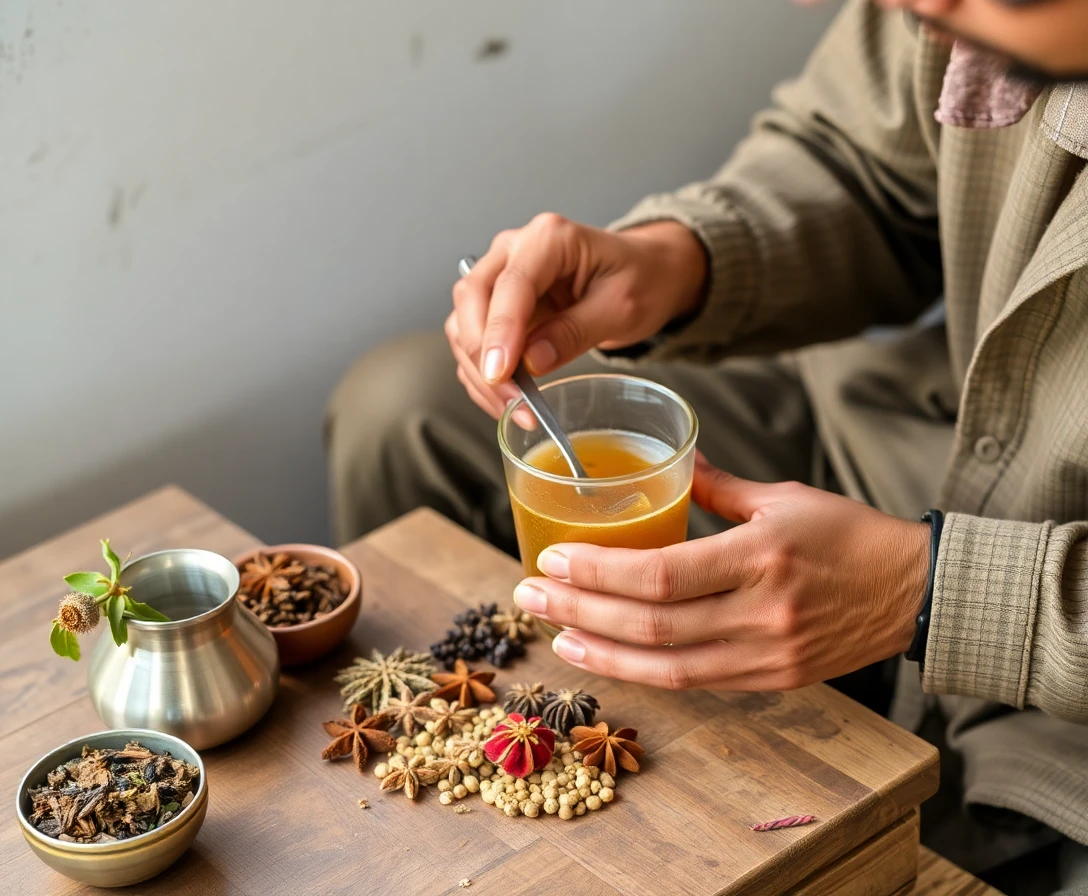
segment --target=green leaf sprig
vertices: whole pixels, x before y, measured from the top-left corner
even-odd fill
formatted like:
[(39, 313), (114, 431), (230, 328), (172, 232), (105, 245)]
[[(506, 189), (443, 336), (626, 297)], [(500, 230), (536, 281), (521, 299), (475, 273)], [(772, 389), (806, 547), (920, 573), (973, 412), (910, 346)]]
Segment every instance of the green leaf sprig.
[(108, 538), (101, 541), (103, 557), (109, 568), (110, 576), (95, 572), (78, 572), (65, 576), (64, 580), (73, 591), (61, 600), (58, 617), (53, 620), (49, 643), (58, 655), (78, 661), (80, 657), (80, 648), (77, 635), (90, 632), (96, 627), (104, 614), (108, 620), (114, 641), (118, 645), (126, 644), (128, 637), (127, 619), (167, 623), (170, 619), (150, 606), (135, 600), (130, 595), (131, 587), (121, 585), (121, 561), (111, 547)]

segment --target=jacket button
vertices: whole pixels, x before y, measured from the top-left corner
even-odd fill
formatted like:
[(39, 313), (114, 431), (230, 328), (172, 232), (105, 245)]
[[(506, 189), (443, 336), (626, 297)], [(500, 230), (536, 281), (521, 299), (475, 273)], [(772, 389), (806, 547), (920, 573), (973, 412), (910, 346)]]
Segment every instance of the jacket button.
[(991, 435), (986, 435), (979, 438), (974, 445), (974, 455), (981, 463), (991, 464), (997, 461), (1000, 457), (1002, 453), (1002, 447), (1000, 442), (996, 438)]

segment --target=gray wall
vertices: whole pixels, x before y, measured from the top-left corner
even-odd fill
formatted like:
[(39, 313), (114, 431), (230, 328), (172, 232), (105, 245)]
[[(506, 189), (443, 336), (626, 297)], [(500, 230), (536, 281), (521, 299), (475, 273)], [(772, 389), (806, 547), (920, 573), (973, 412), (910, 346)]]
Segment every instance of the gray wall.
[(61, 0), (4, 0), (0, 5), (0, 392), (0, 557), (167, 481), (180, 483), (266, 540), (327, 540), (325, 473), (320, 437), (323, 402), (351, 359), (380, 341), (413, 328), (437, 327), (445, 315), (456, 258), (544, 209), (603, 224), (643, 194), (706, 175), (727, 155), (775, 81), (796, 71), (831, 12), (798, 9), (783, 0), (594, 0), (364, 3), (269, 0), (65, 3)]

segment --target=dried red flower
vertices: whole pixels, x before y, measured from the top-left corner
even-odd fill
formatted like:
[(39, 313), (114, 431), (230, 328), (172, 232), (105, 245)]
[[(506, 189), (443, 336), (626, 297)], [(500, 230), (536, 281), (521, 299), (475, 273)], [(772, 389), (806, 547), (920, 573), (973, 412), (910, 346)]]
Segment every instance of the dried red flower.
[(518, 778), (523, 778), (546, 766), (553, 754), (555, 746), (555, 734), (544, 725), (541, 718), (535, 717), (527, 720), (519, 713), (510, 713), (503, 722), (496, 726), (492, 735), (484, 744), (484, 753), (488, 760), (501, 766), (506, 773)]

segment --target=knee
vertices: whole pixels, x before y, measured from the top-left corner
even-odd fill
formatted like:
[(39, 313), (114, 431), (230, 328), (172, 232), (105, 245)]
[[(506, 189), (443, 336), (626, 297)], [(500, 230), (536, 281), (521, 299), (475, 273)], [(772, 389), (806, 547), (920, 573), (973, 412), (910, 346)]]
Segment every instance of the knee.
[(368, 352), (355, 362), (333, 391), (326, 409), (324, 432), (326, 447), (331, 456), (348, 454), (358, 457), (388, 444), (404, 426), (406, 421), (428, 416), (442, 406), (441, 389), (455, 376), (455, 363), (441, 332), (409, 335), (387, 342)]

